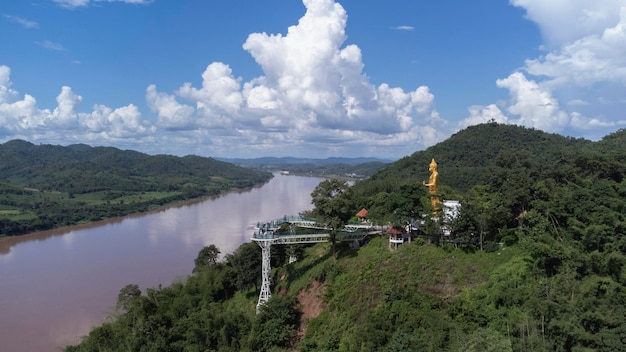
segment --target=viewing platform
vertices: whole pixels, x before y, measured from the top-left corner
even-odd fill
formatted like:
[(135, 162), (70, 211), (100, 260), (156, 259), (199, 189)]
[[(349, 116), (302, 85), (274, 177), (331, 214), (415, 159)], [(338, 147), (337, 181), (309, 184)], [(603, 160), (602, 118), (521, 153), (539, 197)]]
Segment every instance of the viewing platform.
[[(284, 216), (284, 217), (266, 222), (258, 223), (252, 236), (251, 240), (257, 243), (262, 248), (262, 280), (261, 289), (257, 306), (257, 314), (261, 306), (267, 302), (271, 296), (270, 282), (271, 276), (270, 250), (272, 245), (307, 244), (326, 242), (331, 241), (331, 229), (319, 223), (314, 219), (309, 219), (297, 216)], [(383, 233), (382, 228), (375, 227), (366, 222), (347, 224), (335, 233), (335, 241), (339, 242), (352, 241), (359, 241), (363, 240), (369, 236)]]
[[(328, 242), (330, 239), (330, 229), (319, 223), (314, 219), (309, 219), (296, 216), (285, 216), (285, 217), (273, 220), (263, 223), (258, 223), (251, 239), (254, 241), (267, 241), (276, 244), (288, 244)], [(374, 226), (368, 223), (351, 223), (346, 225), (336, 233), (336, 241), (350, 241), (362, 239), (370, 235), (382, 233), (382, 229)]]

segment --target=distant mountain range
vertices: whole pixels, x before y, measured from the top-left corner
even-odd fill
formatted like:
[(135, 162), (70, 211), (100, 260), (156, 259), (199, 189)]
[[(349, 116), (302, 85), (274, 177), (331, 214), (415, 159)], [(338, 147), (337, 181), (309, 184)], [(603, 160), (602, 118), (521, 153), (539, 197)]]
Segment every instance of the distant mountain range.
[(363, 179), (368, 177), (377, 171), (388, 165), (393, 161), (375, 158), (360, 157), (356, 158), (334, 157), (323, 159), (289, 157), (263, 157), (250, 159), (236, 158), (229, 159), (225, 158), (218, 160), (239, 166), (259, 170), (275, 172), (279, 170), (292, 174), (325, 177), (346, 177), (354, 179)]
[(355, 165), (373, 162), (389, 163), (395, 161), (390, 159), (385, 159), (365, 157), (348, 158), (344, 157), (332, 157), (323, 159), (309, 158), (285, 157), (261, 157), (257, 158), (215, 158), (215, 159), (240, 165), (246, 165), (255, 164), (253, 165), (264, 164), (278, 165), (287, 164), (306, 164), (321, 165), (342, 164)]

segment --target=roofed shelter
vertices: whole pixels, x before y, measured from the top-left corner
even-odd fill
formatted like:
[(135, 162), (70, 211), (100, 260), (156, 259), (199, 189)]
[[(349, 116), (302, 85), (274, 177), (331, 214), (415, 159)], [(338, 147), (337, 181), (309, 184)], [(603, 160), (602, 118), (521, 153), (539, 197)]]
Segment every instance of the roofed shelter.
[(356, 215), (361, 221), (365, 221), (367, 220), (367, 216), (368, 212), (366, 208), (364, 208), (360, 210)]

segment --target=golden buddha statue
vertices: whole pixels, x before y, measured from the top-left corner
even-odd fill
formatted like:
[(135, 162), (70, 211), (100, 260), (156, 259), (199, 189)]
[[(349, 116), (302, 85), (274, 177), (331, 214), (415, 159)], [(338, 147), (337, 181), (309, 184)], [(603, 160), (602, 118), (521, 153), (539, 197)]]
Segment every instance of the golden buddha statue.
[(429, 166), (429, 170), (431, 174), (429, 178), (429, 182), (427, 184), (424, 180), (422, 185), (429, 187), (429, 192), (431, 195), (431, 204), (434, 211), (440, 211), (440, 202), (439, 198), (435, 195), (438, 193), (438, 179), (437, 164), (433, 157)]

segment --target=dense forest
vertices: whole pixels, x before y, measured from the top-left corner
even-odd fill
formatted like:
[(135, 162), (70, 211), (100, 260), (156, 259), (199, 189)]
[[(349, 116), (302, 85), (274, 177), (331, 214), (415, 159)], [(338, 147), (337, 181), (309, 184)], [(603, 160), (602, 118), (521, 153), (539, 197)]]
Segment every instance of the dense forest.
[(0, 235), (15, 235), (144, 211), (175, 202), (219, 194), (226, 191), (251, 187), (267, 182), (271, 177), (271, 173), (253, 170), (208, 158), (193, 156), (180, 157), (165, 155), (152, 156), (137, 152), (108, 147), (92, 147), (85, 145), (71, 145), (66, 147), (50, 145), (37, 145), (21, 140), (14, 140), (0, 145)]
[[(66, 351), (489, 351), (622, 351), (626, 343), (626, 183), (626, 131), (620, 130), (596, 142), (558, 136), (531, 129), (492, 123), (471, 127), (434, 146), (404, 158), (349, 188), (344, 181), (323, 180), (312, 194), (315, 207), (310, 214), (327, 223), (344, 223), (363, 206), (369, 210), (370, 222), (400, 226), (413, 221), (427, 237), (418, 237), (394, 250), (389, 249), (387, 236), (375, 236), (358, 248), (344, 244), (323, 243), (295, 249), (301, 260), (287, 265), (284, 246), (273, 246), (273, 297), (255, 314), (261, 266), (260, 248), (249, 242), (219, 261), (219, 249), (212, 245), (199, 250), (193, 274), (169, 287), (148, 288), (144, 293), (133, 283), (120, 290), (117, 309), (111, 320), (93, 329), (79, 345), (66, 347)], [(458, 217), (445, 222), (432, 208), (422, 180), (428, 179), (428, 164), (433, 157), (439, 164), (440, 181), (438, 198), (460, 200), (462, 208)], [(443, 236), (442, 226), (450, 228), (450, 235)]]

